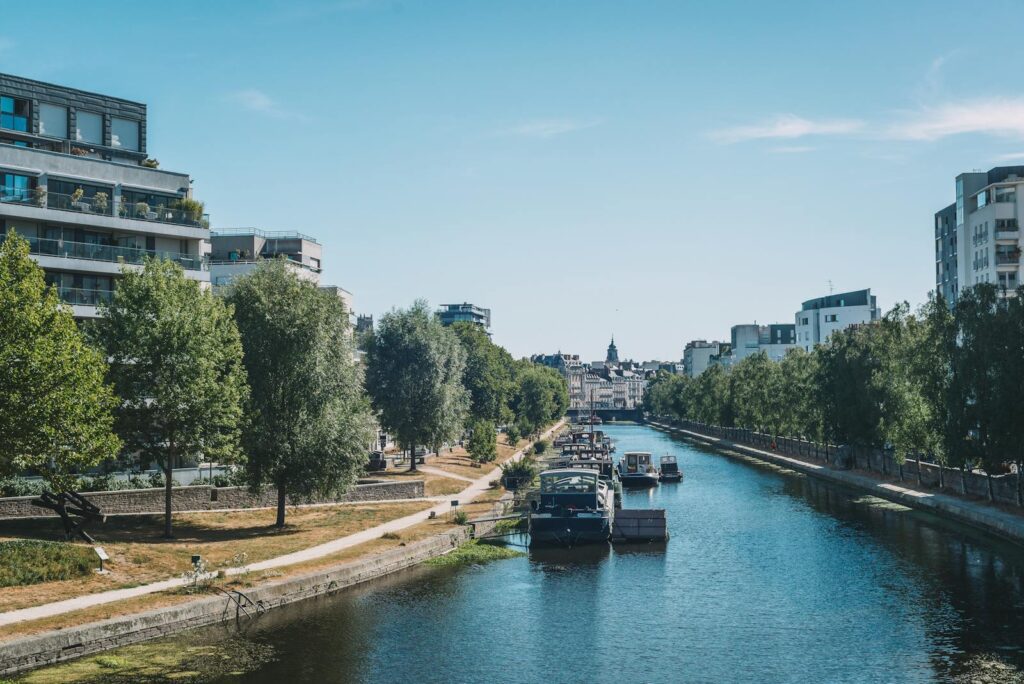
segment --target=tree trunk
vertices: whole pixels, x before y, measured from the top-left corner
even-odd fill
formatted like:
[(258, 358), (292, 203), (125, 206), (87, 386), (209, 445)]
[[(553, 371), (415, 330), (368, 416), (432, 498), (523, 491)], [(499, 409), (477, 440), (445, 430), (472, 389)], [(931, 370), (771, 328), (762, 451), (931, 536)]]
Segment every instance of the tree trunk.
[(165, 517), (163, 538), (168, 539), (173, 538), (172, 529), (172, 484), (173, 464), (174, 462), (173, 455), (168, 455), (165, 461), (164, 471), (165, 481)]
[(905, 481), (904, 479), (903, 464), (902, 462), (897, 461), (899, 478), (901, 483)]
[(410, 463), (409, 472), (417, 472), (416, 455), (416, 448), (414, 445), (410, 450)]
[(994, 494), (993, 490), (992, 477), (987, 467), (986, 469), (986, 478), (988, 494), (988, 500), (990, 503), (994, 502)]
[(962, 495), (967, 496), (966, 479), (966, 464), (962, 464), (960, 469), (961, 473)]
[(277, 488), (278, 499), (277, 506), (277, 516), (275, 524), (277, 528), (283, 528), (285, 524), (286, 504), (286, 486), (282, 483), (278, 483)]
[(917, 474), (917, 483), (919, 488), (923, 487), (922, 482), (922, 475), (921, 471), (922, 463), (922, 454), (918, 453), (917, 456), (916, 466)]
[(944, 466), (943, 461), (939, 460), (939, 486), (940, 492), (944, 487)]

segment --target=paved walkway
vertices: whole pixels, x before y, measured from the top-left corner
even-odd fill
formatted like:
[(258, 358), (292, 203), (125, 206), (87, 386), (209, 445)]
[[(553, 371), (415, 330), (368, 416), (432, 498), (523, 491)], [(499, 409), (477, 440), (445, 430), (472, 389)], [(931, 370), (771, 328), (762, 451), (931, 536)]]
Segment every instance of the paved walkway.
[[(468, 502), (490, 488), (490, 482), (500, 476), (500, 468), (496, 468), (474, 480), (462, 477), (457, 478), (472, 483), (457, 494), (436, 499), (439, 503), (429, 509), (387, 522), (359, 532), (295, 552), (251, 564), (243, 568), (232, 568), (225, 571), (230, 575), (239, 574), (247, 570), (254, 571), (278, 568), (321, 558), (375, 539), (388, 532), (397, 532), (428, 520), (432, 511), (436, 516), (451, 511), (451, 501)], [(181, 587), (187, 582), (179, 577), (140, 586), (85, 595), (32, 607), (0, 613), (0, 627), (29, 620), (34, 620)], [(546, 438), (563, 425), (561, 421), (541, 435)], [(522, 459), (523, 451), (517, 451), (510, 460)], [(456, 477), (444, 471), (437, 471), (448, 477)]]
[(416, 469), (421, 472), (472, 483), (477, 481), (478, 478), (473, 478), (449, 472), (442, 469), (424, 465), (420, 465)]
[(1024, 516), (1003, 510), (985, 502), (975, 501), (936, 491), (916, 489), (904, 483), (883, 481), (851, 470), (838, 470), (819, 463), (810, 462), (738, 443), (667, 425), (651, 422), (652, 426), (671, 432), (679, 433), (710, 445), (739, 452), (767, 462), (835, 483), (865, 491), (880, 498), (947, 517), (1019, 543), (1024, 543)]

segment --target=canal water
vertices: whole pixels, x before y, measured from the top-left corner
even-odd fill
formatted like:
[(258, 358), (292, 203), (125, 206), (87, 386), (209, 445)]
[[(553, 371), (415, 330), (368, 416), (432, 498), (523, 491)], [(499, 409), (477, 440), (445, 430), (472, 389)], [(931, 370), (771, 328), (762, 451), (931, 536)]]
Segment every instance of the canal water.
[[(612, 682), (831, 682), (1018, 681), (1024, 662), (1024, 556), (1019, 548), (922, 513), (753, 462), (720, 455), (641, 425), (606, 426), (621, 454), (628, 449), (676, 454), (685, 470), (685, 482), (626, 494), (623, 506), (667, 508), (671, 539), (666, 545), (546, 552), (459, 569), (421, 568), (328, 598), (273, 611), (232, 637), (272, 646), (273, 658), (254, 672), (217, 681), (276, 682)], [(236, 630), (220, 627), (208, 631), (211, 638)]]

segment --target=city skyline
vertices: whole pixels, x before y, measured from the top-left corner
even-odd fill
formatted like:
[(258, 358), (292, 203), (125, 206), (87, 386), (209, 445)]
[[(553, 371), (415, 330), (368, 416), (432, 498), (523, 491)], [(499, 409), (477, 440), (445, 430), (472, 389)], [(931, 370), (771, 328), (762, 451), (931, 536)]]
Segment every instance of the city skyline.
[[(997, 65), (1015, 63), (1023, 51), (1009, 22), (987, 24), (987, 48), (937, 43), (932, 37), (977, 19), (970, 8), (947, 3), (837, 7), (593, 3), (565, 4), (379, 3), (254, 4), (243, 14), (187, 1), (179, 6), (191, 19), (187, 32), (148, 6), (121, 13), (86, 13), (65, 24), (21, 12), (0, 27), (0, 71), (146, 103), (151, 117), (149, 144), (164, 170), (189, 171), (217, 229), (244, 226), (309, 233), (324, 244), (323, 283), (353, 291), (357, 313), (376, 315), (424, 296), (433, 305), (466, 301), (492, 310), (494, 339), (518, 357), (560, 350), (599, 360), (613, 333), (624, 358), (678, 360), (689, 339), (727, 339), (732, 324), (791, 322), (801, 302), (830, 293), (872, 288), (883, 311), (902, 299), (919, 305), (934, 286), (933, 213), (950, 202), (956, 174), (1024, 160), (1024, 77)], [(74, 41), (84, 31), (124, 33), (145, 25), (149, 41), (175, 44), (175, 51), (141, 49), (132, 41)], [(993, 17), (1020, 10), (1017, 2), (996, 2), (987, 7)], [(47, 51), (28, 50), (30, 35), (49, 36)], [(593, 321), (583, 326), (567, 310)]]

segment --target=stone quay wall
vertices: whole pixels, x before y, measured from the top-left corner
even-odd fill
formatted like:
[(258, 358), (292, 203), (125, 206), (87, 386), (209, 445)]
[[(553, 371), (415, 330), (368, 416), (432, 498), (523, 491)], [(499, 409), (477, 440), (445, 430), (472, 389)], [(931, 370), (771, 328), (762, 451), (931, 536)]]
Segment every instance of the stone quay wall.
[[(188, 512), (233, 509), (247, 509), (277, 507), (277, 488), (269, 488), (258, 494), (253, 494), (243, 487), (218, 487), (200, 485), (173, 488), (171, 505), (174, 512)], [(369, 502), (421, 498), (425, 496), (424, 480), (361, 482), (341, 496), (288, 499), (288, 504)], [(84, 493), (85, 497), (108, 515), (127, 514), (163, 514), (165, 505), (163, 488)], [(31, 505), (34, 496), (0, 498), (0, 519), (56, 516), (51, 510)]]

